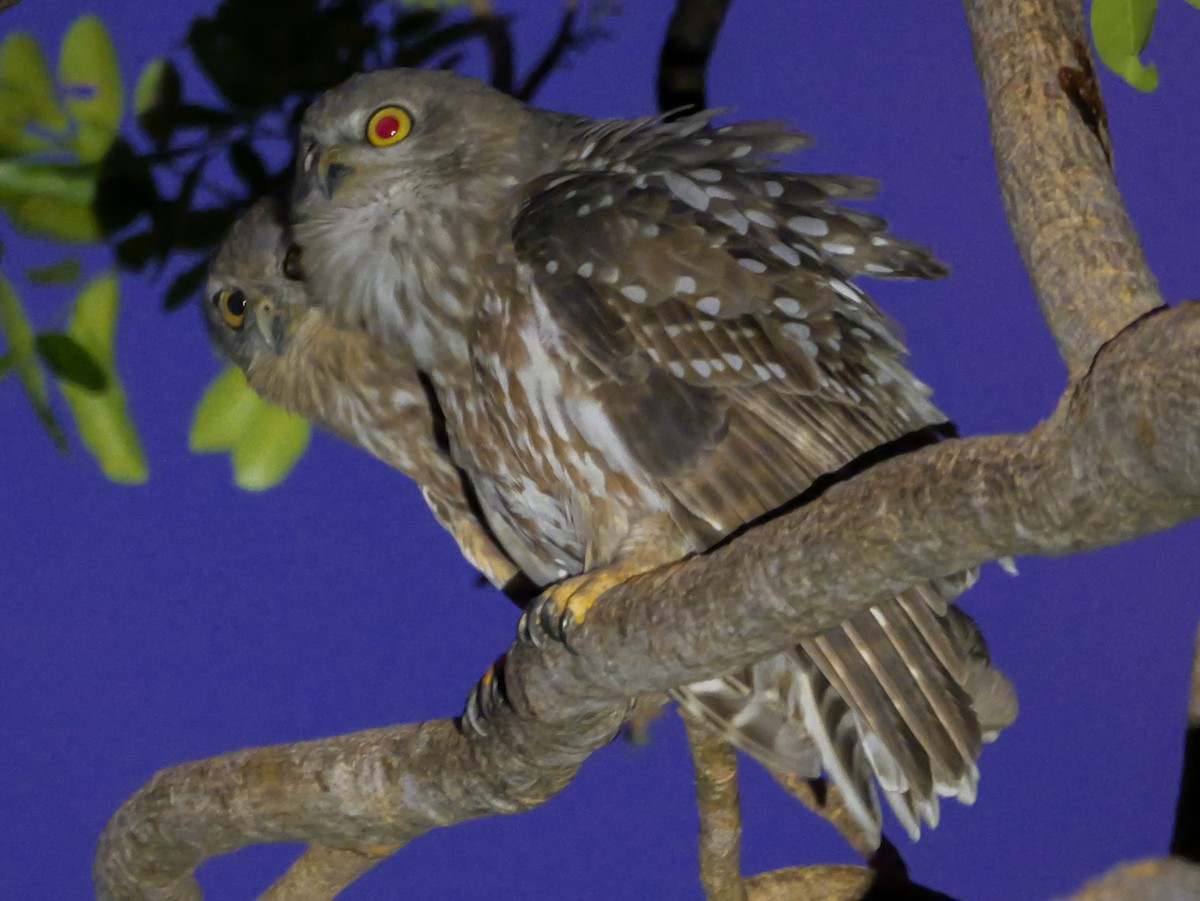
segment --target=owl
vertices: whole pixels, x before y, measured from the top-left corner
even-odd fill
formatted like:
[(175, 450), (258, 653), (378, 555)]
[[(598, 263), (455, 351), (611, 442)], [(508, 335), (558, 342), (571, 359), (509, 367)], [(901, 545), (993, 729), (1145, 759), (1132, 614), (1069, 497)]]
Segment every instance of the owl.
[[(340, 327), (360, 332), (425, 374), (446, 427), (450, 452), (479, 500), (481, 514), (506, 554), (546, 592), (536, 614), (556, 636), (566, 636), (608, 587), (643, 572), (704, 552), (736, 531), (790, 504), (890, 445), (931, 439), (946, 421), (905, 364), (902, 342), (886, 317), (853, 280), (859, 275), (932, 278), (945, 273), (924, 247), (889, 235), (882, 219), (844, 205), (871, 195), (874, 182), (854, 176), (802, 174), (777, 168), (776, 158), (804, 145), (805, 138), (769, 121), (717, 125), (711, 112), (682, 118), (596, 119), (530, 108), (479, 83), (450, 73), (397, 70), (360, 75), (327, 93), (308, 110), (301, 128), (293, 200), (294, 227), (316, 303)], [(975, 799), (980, 747), (1016, 716), (1011, 686), (990, 663), (975, 624), (950, 604), (973, 577), (966, 574), (911, 589), (753, 666), (675, 691), (682, 703), (773, 769), (832, 780), (872, 842), (880, 838), (881, 808), (875, 782), (910, 836), (938, 821), (940, 796)]]
[(242, 369), (251, 388), (266, 399), (311, 420), (416, 480), (436, 520), (452, 534), (467, 559), (496, 587), (513, 586), (519, 579), (516, 567), (495, 542), (474, 510), (469, 488), (438, 438), (440, 427), (416, 367), (397, 353), (386, 352), (361, 331), (338, 327), (321, 306), (312, 303), (301, 279), (294, 247), (287, 239), (278, 205), (270, 198), (259, 201), (231, 228), (211, 263), (203, 310), (209, 334), (218, 351)]

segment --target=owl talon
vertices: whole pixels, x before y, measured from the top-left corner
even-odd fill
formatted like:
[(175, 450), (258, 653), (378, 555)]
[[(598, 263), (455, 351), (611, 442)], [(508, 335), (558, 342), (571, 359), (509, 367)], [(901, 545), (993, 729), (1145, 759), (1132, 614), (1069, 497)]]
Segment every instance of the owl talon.
[(461, 720), (463, 725), (480, 737), (486, 737), (490, 730), (490, 721), (508, 705), (503, 691), (501, 667), (503, 663), (499, 662), (489, 667), (479, 681), (473, 686), (468, 695)]

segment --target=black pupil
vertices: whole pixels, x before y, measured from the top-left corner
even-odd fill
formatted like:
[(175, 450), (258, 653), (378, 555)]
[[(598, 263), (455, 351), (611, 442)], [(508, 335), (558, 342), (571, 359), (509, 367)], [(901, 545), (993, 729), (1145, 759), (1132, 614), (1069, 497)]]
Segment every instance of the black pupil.
[(245, 308), (245, 295), (241, 290), (235, 289), (229, 293), (226, 302), (226, 309), (234, 316), (240, 316), (244, 314)]
[(298, 246), (292, 245), (288, 250), (285, 256), (283, 264), (283, 273), (286, 278), (293, 280), (301, 280), (303, 276), (301, 265), (301, 252)]

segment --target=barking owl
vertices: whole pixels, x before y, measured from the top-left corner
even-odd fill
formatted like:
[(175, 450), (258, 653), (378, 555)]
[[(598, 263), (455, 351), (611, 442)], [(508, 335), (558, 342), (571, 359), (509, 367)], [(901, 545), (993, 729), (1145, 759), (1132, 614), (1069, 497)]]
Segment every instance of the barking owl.
[[(570, 627), (605, 588), (630, 576), (701, 552), (883, 445), (936, 430), (945, 420), (904, 364), (902, 341), (853, 277), (936, 277), (945, 273), (923, 247), (887, 234), (883, 220), (843, 205), (871, 195), (874, 183), (854, 176), (800, 174), (775, 168), (774, 158), (804, 145), (804, 138), (770, 122), (716, 125), (710, 113), (678, 119), (594, 119), (534, 109), (469, 79), (443, 72), (399, 70), (356, 76), (312, 105), (302, 125), (294, 198), (295, 227), (314, 299), (337, 326), (361, 332), (426, 375), (446, 427), (451, 453), (477, 495), (483, 517), (508, 556), (539, 585), (551, 586), (544, 612)], [(963, 575), (912, 589), (746, 670), (678, 690), (680, 699), (774, 769), (831, 778), (870, 838), (879, 841), (880, 807), (871, 774), (910, 836), (937, 822), (939, 795), (974, 800), (979, 749), (1016, 715), (1011, 687), (989, 663), (975, 624), (949, 604), (971, 579)]]
[(203, 305), (206, 325), (216, 348), (243, 370), (251, 388), (268, 400), (309, 419), (415, 479), (438, 522), (450, 531), (469, 561), (496, 587), (508, 586), (517, 575), (516, 567), (495, 543), (473, 509), (468, 487), (438, 440), (438, 425), (416, 368), (401, 355), (384, 351), (363, 332), (337, 327), (323, 309), (311, 301), (295, 268), (276, 203), (266, 198), (253, 206), (232, 228), (212, 261)]

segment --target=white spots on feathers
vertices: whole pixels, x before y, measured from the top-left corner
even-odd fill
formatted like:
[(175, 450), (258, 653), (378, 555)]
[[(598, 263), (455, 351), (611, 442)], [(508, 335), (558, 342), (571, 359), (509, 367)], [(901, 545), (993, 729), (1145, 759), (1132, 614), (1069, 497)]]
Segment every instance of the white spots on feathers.
[(616, 284), (620, 276), (620, 268), (614, 265), (608, 265), (603, 268), (599, 275), (600, 279), (610, 285)]
[(652, 238), (657, 237), (660, 233), (660, 227), (654, 223), (647, 223), (641, 227), (641, 234), (645, 237)]
[(863, 271), (872, 274), (884, 274), (891, 273), (894, 271), (893, 267), (886, 265), (874, 263), (868, 263), (863, 266)]
[(553, 275), (557, 273), (559, 269), (559, 263), (555, 260), (551, 260), (545, 263), (545, 270), (548, 274)]
[(747, 144), (737, 146), (730, 154), (731, 159), (740, 159), (749, 155), (752, 151), (751, 145)]
[(853, 255), (856, 249), (851, 245), (844, 244), (836, 242), (827, 241), (822, 243), (821, 247), (829, 253), (837, 255)]
[(774, 199), (781, 197), (784, 191), (783, 185), (779, 181), (769, 180), (764, 183), (764, 188), (768, 197)]
[(716, 214), (716, 218), (739, 234), (743, 236), (747, 234), (749, 226), (749, 221), (747, 217), (736, 210), (721, 212)]
[(829, 226), (824, 220), (808, 216), (798, 215), (790, 218), (787, 223), (789, 228), (798, 233), (813, 237), (823, 237), (829, 233)]
[(583, 278), (590, 278), (593, 274), (595, 266), (591, 261), (581, 263), (577, 269), (577, 275)]
[(576, 211), (576, 215), (581, 218), (587, 216), (592, 212), (592, 208), (590, 204), (584, 203), (579, 206)]
[(777, 297), (774, 301), (774, 306), (786, 315), (794, 317), (799, 317), (803, 315), (803, 309), (800, 303), (797, 299), (789, 297)]
[(710, 199), (709, 194), (692, 180), (677, 173), (668, 170), (660, 173), (667, 186), (678, 199), (697, 210), (702, 212), (707, 210)]
[(637, 285), (628, 285), (620, 288), (620, 293), (628, 299), (635, 303), (641, 304), (645, 302), (648, 296), (647, 291), (644, 287)]
[(749, 271), (755, 273), (760, 274), (765, 272), (767, 268), (766, 264), (757, 259), (744, 257), (738, 258), (737, 262), (744, 268)]
[(686, 374), (686, 370), (682, 362), (676, 361), (670, 361), (668, 364), (668, 368), (672, 375), (676, 376), (678, 378), (683, 378)]
[(699, 299), (696, 304), (697, 309), (704, 314), (711, 316), (715, 316), (719, 314), (721, 307), (721, 303), (720, 298), (711, 295)]
[(745, 364), (745, 360), (741, 355), (734, 353), (721, 353), (722, 359), (736, 372), (740, 371)]
[(699, 181), (709, 183), (715, 183), (720, 181), (722, 176), (719, 170), (707, 167), (694, 170), (690, 172), (691, 177)]
[(862, 302), (863, 298), (861, 294), (854, 286), (843, 280), (835, 278), (831, 278), (827, 282), (835, 292), (847, 300), (853, 303), (858, 304)]
[(770, 252), (791, 266), (798, 266), (800, 262), (800, 255), (793, 247), (783, 244), (774, 244), (769, 247)]
[(749, 209), (745, 214), (748, 219), (765, 228), (776, 228), (777, 222), (773, 216), (760, 210), (754, 209)]
[(712, 368), (708, 362), (703, 360), (694, 360), (690, 362), (692, 367), (697, 374), (703, 378), (708, 378), (712, 373)]
[(697, 284), (694, 278), (690, 276), (681, 276), (675, 280), (673, 289), (675, 293), (695, 294), (697, 288)]

